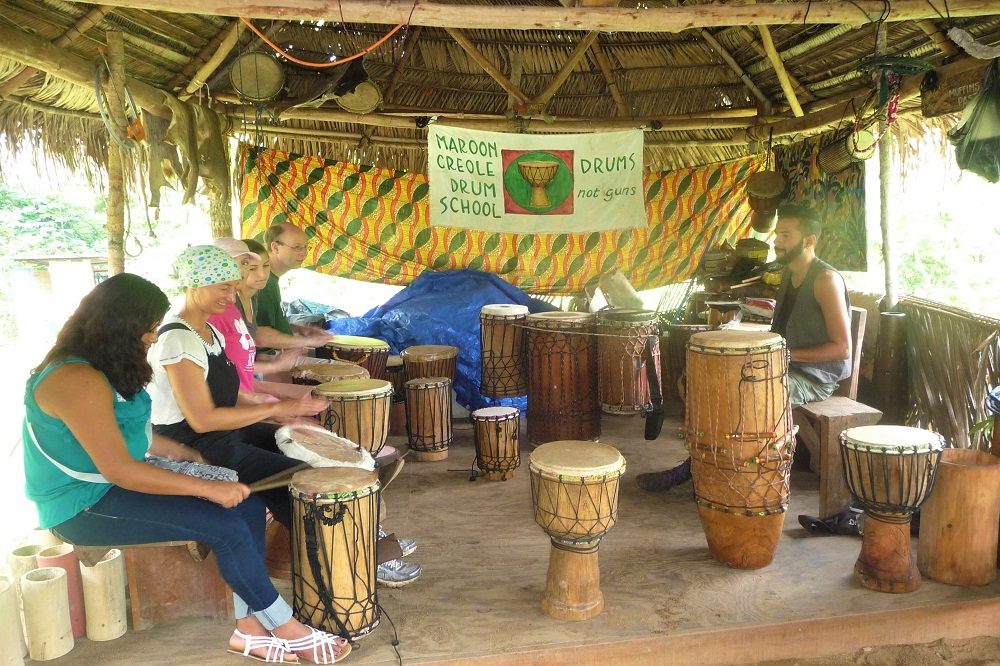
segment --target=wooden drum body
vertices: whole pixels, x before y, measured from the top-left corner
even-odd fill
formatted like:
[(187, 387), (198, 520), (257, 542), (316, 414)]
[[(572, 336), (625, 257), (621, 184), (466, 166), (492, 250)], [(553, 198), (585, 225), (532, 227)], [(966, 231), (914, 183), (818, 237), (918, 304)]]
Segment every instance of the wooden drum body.
[[(377, 601), (376, 556), (380, 487), (376, 472), (350, 468), (307, 469), (294, 475), (290, 488), (292, 511), (292, 564), (293, 610), (298, 620), (325, 631), (352, 637), (362, 637), (377, 627), (380, 619)], [(308, 544), (315, 544), (316, 548), (312, 553)]]
[(492, 480), (507, 480), (514, 477), (514, 472), (520, 464), (519, 443), (519, 425), (520, 413), (518, 409), (513, 407), (489, 407), (476, 410), (470, 415), (474, 425), (474, 438), (476, 450), (476, 465), (482, 472), (485, 479)]
[(451, 418), (451, 380), (445, 377), (428, 377), (408, 380), (405, 385), (406, 393), (405, 405), (406, 407), (408, 443), (415, 461), (434, 461), (443, 460), (448, 457), (448, 449), (453, 438)]
[(527, 382), (525, 346), (525, 338), (523, 324), (529, 311), (526, 306), (510, 304), (496, 304), (483, 306), (480, 313), (480, 336), (482, 355), (481, 380), (481, 395), (495, 398), (521, 396), (527, 394)]
[(390, 381), (374, 379), (356, 379), (323, 384), (314, 388), (313, 392), (316, 397), (326, 399), (329, 406), (321, 415), (321, 421), (324, 427), (353, 442), (376, 457), (385, 444), (388, 435), (390, 410), (393, 391)]
[(648, 411), (651, 407), (651, 401), (644, 349), (647, 339), (653, 335), (652, 357), (657, 378), (660, 374), (659, 359), (660, 354), (656, 314), (650, 311), (622, 309), (602, 311), (597, 314), (599, 397), (603, 412), (631, 414)]
[(359, 379), (366, 379), (371, 377), (365, 368), (352, 363), (333, 361), (329, 361), (325, 363), (312, 363), (304, 364), (290, 370), (293, 384), (317, 386), (322, 384), (346, 380)]
[(600, 586), (598, 551), (600, 541), (617, 520), (620, 481), (625, 469), (625, 460), (617, 450), (609, 445), (590, 441), (558, 441), (540, 445), (530, 455), (529, 467), (535, 521), (550, 536), (551, 544), (546, 589), (541, 600), (542, 611), (553, 617), (566, 620), (587, 620), (603, 611), (604, 601)]
[(593, 315), (585, 313), (547, 312), (529, 315), (526, 319), (528, 382), (527, 432), (530, 442), (541, 443), (562, 440), (594, 440), (600, 437), (600, 412), (597, 389), (597, 358), (596, 341), (591, 334)]
[(945, 443), (939, 434), (923, 429), (888, 425), (875, 425), (847, 429), (840, 434), (840, 448), (847, 485), (858, 504), (866, 511), (861, 552), (854, 568), (855, 575), (866, 588), (884, 592), (901, 593), (916, 591), (920, 585), (920, 575), (911, 551), (910, 519), (931, 492)]
[(795, 444), (787, 380), (788, 355), (783, 338), (775, 333), (726, 330), (691, 334), (687, 347), (687, 395), (685, 427), (695, 494), (710, 553), (718, 561), (737, 568), (754, 569), (769, 565), (779, 543), (789, 496), (789, 475)]
[(343, 335), (335, 335), (326, 345), (316, 350), (316, 356), (354, 363), (363, 367), (367, 370), (371, 378), (382, 380), (386, 379), (386, 367), (389, 354), (389, 345), (384, 341), (373, 338)]
[(706, 324), (687, 324), (664, 322), (660, 322), (660, 363), (662, 383), (662, 392), (665, 413), (672, 415), (684, 415), (685, 392), (684, 391), (686, 363), (686, 346), (691, 336), (695, 333), (710, 331), (712, 327)]
[(404, 367), (404, 377), (406, 381), (419, 378), (442, 377), (454, 382), (455, 378), (458, 348), (453, 346), (441, 345), (418, 345), (404, 349), (400, 354)]

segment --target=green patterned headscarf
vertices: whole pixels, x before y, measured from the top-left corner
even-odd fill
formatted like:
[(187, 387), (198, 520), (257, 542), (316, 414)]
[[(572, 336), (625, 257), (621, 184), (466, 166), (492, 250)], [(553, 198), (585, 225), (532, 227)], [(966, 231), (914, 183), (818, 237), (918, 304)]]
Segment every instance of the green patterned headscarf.
[(241, 272), (238, 264), (227, 252), (212, 245), (199, 245), (189, 247), (182, 251), (173, 262), (173, 271), (179, 287), (184, 288), (196, 288), (241, 279)]

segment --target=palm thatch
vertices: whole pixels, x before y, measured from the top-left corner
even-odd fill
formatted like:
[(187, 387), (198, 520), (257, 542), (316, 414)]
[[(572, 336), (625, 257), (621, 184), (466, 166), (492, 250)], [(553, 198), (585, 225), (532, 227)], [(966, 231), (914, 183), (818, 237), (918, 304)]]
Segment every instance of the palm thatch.
[[(336, 81), (344, 68), (316, 71), (279, 59), (287, 73), (286, 94), (263, 108), (241, 103), (232, 91), (226, 71), (235, 57), (250, 50), (271, 50), (244, 25), (237, 22), (237, 43), (214, 72), (209, 72), (198, 93), (236, 121), (237, 131), (280, 149), (415, 171), (426, 169), (426, 118), (491, 120), (508, 131), (546, 132), (565, 119), (600, 122), (618, 120), (647, 128), (646, 168), (660, 170), (731, 159), (748, 153), (744, 127), (792, 116), (777, 70), (767, 56), (757, 28), (743, 25), (668, 33), (621, 32), (596, 34), (591, 46), (573, 63), (575, 49), (588, 33), (556, 30), (465, 29), (463, 46), (451, 28), (407, 26), (365, 57), (368, 72), (383, 91), (383, 105), (374, 116), (297, 119), (279, 117), (292, 99), (319, 85)], [(65, 39), (64, 54), (96, 64), (108, 30), (124, 32), (126, 69), (130, 77), (172, 94), (180, 94), (219, 46), (220, 37), (239, 20), (233, 17), (134, 9), (129, 2), (115, 2), (99, 20), (76, 35), (63, 36), (95, 7), (90, 4), (52, 0), (0, 0), (0, 30), (9, 29), (48, 42)], [(923, 57), (938, 65), (946, 59), (929, 33), (935, 22), (926, 20), (850, 25), (771, 25), (770, 33), (801, 103), (808, 113), (872, 86), (857, 64), (874, 53), (877, 29), (886, 30), (886, 55)], [(9, 149), (22, 150), (38, 145), (51, 157), (76, 169), (103, 164), (107, 140), (97, 114), (93, 87), (64, 80), (57, 71), (22, 77), (19, 55), (0, 50), (0, 130)], [(325, 21), (253, 21), (277, 44), (302, 60), (323, 61), (356, 53), (386, 35), (387, 26), (341, 23), (335, 3)], [(1000, 16), (954, 18), (950, 21), (988, 45), (1000, 44)], [(557, 0), (463, 0), (467, 6), (553, 7)], [(569, 74), (547, 102), (537, 100), (567, 66)], [(728, 3), (710, 0), (645, 4), (723, 7)], [(483, 61), (489, 62), (502, 77), (485, 71)], [(781, 138), (791, 142), (810, 132), (805, 131)], [(904, 112), (917, 108), (911, 100), (903, 105)], [(330, 100), (322, 108), (340, 111)], [(513, 96), (503, 77), (520, 93)]]

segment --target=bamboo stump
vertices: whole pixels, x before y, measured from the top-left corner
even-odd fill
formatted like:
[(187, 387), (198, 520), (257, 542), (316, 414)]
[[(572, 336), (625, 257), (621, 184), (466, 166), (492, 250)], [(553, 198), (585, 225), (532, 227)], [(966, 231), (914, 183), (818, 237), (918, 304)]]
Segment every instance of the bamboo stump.
[(23, 666), (23, 657), (27, 652), (21, 625), (20, 612), (17, 599), (17, 592), (13, 580), (5, 576), (0, 576), (0, 663), (4, 666)]
[(601, 613), (604, 607), (604, 599), (600, 587), (600, 572), (598, 560), (598, 551), (596, 547), (590, 552), (571, 551), (552, 543), (550, 550), (550, 556), (545, 590), (541, 599), (541, 609), (548, 615), (557, 619), (573, 621), (580, 621), (590, 619)]
[(110, 549), (101, 560), (92, 566), (84, 566), (81, 570), (84, 598), (86, 609), (86, 630), (87, 638), (92, 641), (107, 641), (116, 639), (127, 633), (126, 577), (123, 553), (117, 549)]
[(30, 659), (37, 661), (45, 661), (60, 657), (71, 651), (74, 646), (73, 630), (71, 625), (66, 570), (54, 567), (45, 567), (30, 571), (21, 578), (22, 599)]
[(57, 567), (66, 570), (66, 582), (71, 624), (74, 638), (80, 638), (86, 636), (86, 626), (85, 609), (80, 567), (79, 561), (72, 545), (64, 544), (63, 545), (46, 548), (37, 554), (37, 560), (39, 567)]
[(984, 452), (965, 449), (946, 449), (943, 453), (933, 491), (921, 510), (921, 525), (918, 549), (918, 564), (922, 574), (940, 582), (956, 585), (986, 585), (996, 579), (996, 558), (1000, 517), (1000, 458)]
[(920, 574), (915, 560), (912, 555), (910, 532), (910, 514), (902, 515), (883, 515), (866, 512), (863, 539), (861, 552), (854, 568), (855, 575), (864, 587), (881, 592), (896, 593), (906, 593), (916, 591), (920, 586)]

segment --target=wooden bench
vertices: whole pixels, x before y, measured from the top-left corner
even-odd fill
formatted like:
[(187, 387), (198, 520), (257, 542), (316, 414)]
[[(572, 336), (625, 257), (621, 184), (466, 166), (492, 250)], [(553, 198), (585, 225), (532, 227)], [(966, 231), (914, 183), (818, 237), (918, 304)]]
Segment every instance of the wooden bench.
[(190, 541), (172, 541), (126, 546), (74, 546), (77, 555), (84, 566), (92, 566), (98, 562), (114, 547), (123, 551), (128, 582), (132, 627), (136, 630), (148, 629), (159, 622), (177, 618), (201, 617), (222, 621), (231, 621), (234, 616), (232, 593), (220, 575), (215, 556), (206, 545)]
[(798, 406), (793, 411), (793, 422), (799, 426), (799, 435), (810, 451), (812, 467), (819, 476), (819, 517), (825, 518), (841, 512), (849, 506), (851, 498), (844, 476), (839, 446), (839, 435), (847, 428), (878, 424), (883, 412), (856, 401), (861, 357), (861, 346), (868, 312), (862, 308), (851, 307), (852, 369), (851, 376), (842, 382), (830, 399)]

